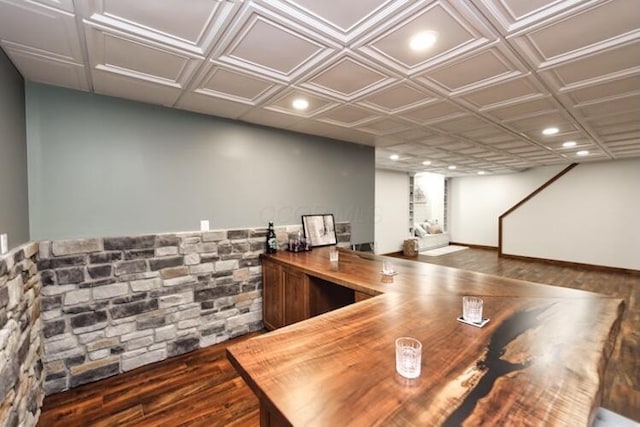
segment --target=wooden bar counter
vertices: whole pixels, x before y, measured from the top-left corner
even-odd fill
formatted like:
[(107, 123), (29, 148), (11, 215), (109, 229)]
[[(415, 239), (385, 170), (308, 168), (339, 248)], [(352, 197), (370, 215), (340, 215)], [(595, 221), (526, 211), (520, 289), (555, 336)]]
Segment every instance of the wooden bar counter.
[[(282, 292), (269, 293), (272, 280), (293, 275), (295, 302), (310, 319), (293, 322), (272, 332), (229, 347), (227, 356), (261, 401), (261, 426), (522, 426), (590, 426), (600, 401), (603, 374), (614, 344), (624, 304), (622, 300), (587, 292), (520, 281), (445, 267), (341, 250), (338, 265), (328, 262), (328, 250), (321, 248), (302, 254), (282, 253), (263, 257), (265, 305), (273, 303), (266, 298), (286, 298), (287, 283), (282, 283)], [(401, 336), (412, 336), (423, 343), (421, 377), (408, 381), (395, 372), (394, 340)], [(484, 298), (484, 316), (492, 320), (481, 329), (458, 322), (462, 295), (475, 295)], [(380, 275), (382, 259), (392, 260), (398, 273), (391, 281)], [(344, 305), (350, 294), (352, 303), (339, 309), (331, 306), (331, 298), (336, 296), (337, 304)], [(336, 286), (342, 291), (325, 291)]]

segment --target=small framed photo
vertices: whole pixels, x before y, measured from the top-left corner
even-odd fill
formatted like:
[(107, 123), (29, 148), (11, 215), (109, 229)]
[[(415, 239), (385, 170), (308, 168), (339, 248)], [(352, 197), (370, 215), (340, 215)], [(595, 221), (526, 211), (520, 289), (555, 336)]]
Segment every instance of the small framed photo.
[(335, 228), (335, 223), (333, 214), (315, 214), (313, 215), (302, 215), (302, 224), (305, 238), (309, 240), (310, 246), (315, 247), (333, 245), (337, 244), (337, 240)]

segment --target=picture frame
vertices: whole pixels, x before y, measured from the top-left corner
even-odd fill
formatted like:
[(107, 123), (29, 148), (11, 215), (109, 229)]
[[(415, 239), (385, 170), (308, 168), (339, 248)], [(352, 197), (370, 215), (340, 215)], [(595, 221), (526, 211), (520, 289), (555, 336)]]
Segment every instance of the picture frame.
[(317, 247), (335, 245), (337, 244), (337, 239), (335, 227), (334, 214), (313, 214), (311, 215), (302, 215), (302, 223), (304, 235), (309, 242), (311, 247)]
[(421, 188), (417, 187), (414, 192), (414, 203), (419, 204), (424, 204), (427, 202), (427, 198), (425, 193)]

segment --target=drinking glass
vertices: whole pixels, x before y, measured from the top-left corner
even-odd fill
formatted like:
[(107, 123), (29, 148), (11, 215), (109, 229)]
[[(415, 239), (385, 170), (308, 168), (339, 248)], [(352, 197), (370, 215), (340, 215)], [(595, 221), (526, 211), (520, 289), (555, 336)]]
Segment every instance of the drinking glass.
[(396, 361), (396, 369), (399, 374), (406, 378), (412, 379), (420, 376), (421, 368), (421, 362), (422, 344), (416, 339), (409, 337), (401, 337), (396, 339), (395, 343)]
[(483, 307), (483, 301), (481, 298), (470, 296), (463, 296), (463, 317), (465, 321), (475, 323), (482, 323)]
[(330, 262), (338, 262), (339, 260), (339, 253), (337, 247), (331, 247), (330, 250), (329, 254), (329, 258)]
[(383, 261), (382, 266), (382, 274), (385, 275), (393, 275), (395, 272), (394, 264), (389, 261)]

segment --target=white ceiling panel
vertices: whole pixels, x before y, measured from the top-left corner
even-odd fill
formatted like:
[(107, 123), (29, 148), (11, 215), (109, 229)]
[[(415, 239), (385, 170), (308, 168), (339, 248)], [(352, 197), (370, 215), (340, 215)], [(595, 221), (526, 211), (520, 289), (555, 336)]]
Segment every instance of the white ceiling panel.
[(338, 140), (346, 141), (350, 141), (352, 142), (370, 146), (376, 146), (376, 138), (374, 135), (367, 133), (345, 128), (334, 127), (326, 133), (325, 132), (324, 136)]
[[(563, 137), (567, 134), (578, 130), (570, 120), (560, 113), (553, 112), (551, 113), (546, 113), (531, 117), (505, 122), (506, 127), (514, 130), (519, 133), (525, 133), (535, 140), (544, 141), (551, 140), (559, 137)], [(559, 131), (556, 135), (550, 136), (543, 135), (542, 130), (546, 126), (556, 127)]]
[(545, 95), (545, 91), (539, 87), (533, 79), (529, 77), (519, 77), (513, 79), (474, 91), (460, 96), (460, 99), (464, 101), (473, 108), (481, 109), (486, 108), (497, 107), (505, 104), (536, 99)]
[(287, 129), (295, 125), (303, 119), (295, 115), (282, 113), (274, 110), (262, 109), (250, 109), (247, 113), (242, 115), (239, 119), (248, 122), (271, 127)]
[(576, 106), (576, 108), (586, 119), (605, 115), (610, 115), (631, 112), (636, 112), (640, 111), (640, 93), (628, 96), (613, 98), (597, 102), (581, 104)]
[(461, 116), (466, 114), (466, 111), (462, 108), (455, 104), (447, 101), (436, 101), (424, 106), (402, 114), (402, 117), (419, 124), (426, 124), (440, 121), (455, 117)]
[(35, 3), (39, 3), (43, 5), (48, 6), (62, 10), (67, 12), (74, 13), (74, 9), (73, 0), (34, 0)]
[(218, 97), (214, 97), (197, 92), (192, 92), (188, 93), (184, 93), (176, 103), (175, 106), (181, 109), (188, 110), (210, 115), (228, 118), (237, 119), (250, 110), (250, 106), (246, 104), (233, 101)]
[[(241, 40), (230, 50), (229, 55), (249, 64), (254, 64), (272, 70), (283, 75), (290, 75), (300, 66), (320, 51), (322, 47), (309, 40), (278, 26), (271, 22), (258, 18), (253, 21)], [(264, 50), (261, 40), (273, 40), (273, 48)]]
[(354, 127), (376, 119), (379, 117), (377, 115), (369, 110), (352, 105), (343, 105), (333, 109), (321, 115), (318, 119), (320, 121), (344, 127)]
[(271, 0), (267, 2), (282, 13), (289, 16), (304, 25), (311, 25), (324, 34), (342, 43), (347, 43), (356, 37), (361, 35), (386, 19), (390, 15), (403, 6), (403, 2), (391, 0), (351, 0), (347, 2), (307, 0)]
[(202, 58), (180, 51), (139, 40), (135, 40), (118, 33), (110, 33), (98, 28), (87, 27), (87, 44), (91, 46), (90, 55), (90, 61), (95, 75), (99, 70), (101, 74), (109, 73), (143, 81), (161, 86), (168, 86), (178, 89), (182, 89), (193, 75), (198, 66), (202, 63)]
[(396, 80), (361, 59), (357, 58), (350, 54), (346, 53), (332, 62), (323, 66), (320, 71), (316, 73), (300, 86), (333, 96), (344, 101), (350, 101), (388, 85)]
[(460, 133), (467, 131), (476, 129), (480, 129), (486, 126), (488, 124), (486, 122), (473, 115), (467, 115), (440, 122), (430, 125), (430, 127), (438, 129), (442, 131), (455, 134)]
[[(281, 0), (0, 0), (0, 45), (23, 76), (29, 80), (146, 102), (377, 147), (377, 166), (410, 172), (431, 171), (453, 176), (476, 174), (480, 168), (487, 173), (507, 173), (538, 166), (640, 156), (640, 3), (636, 0), (351, 0), (347, 1)], [(437, 35), (434, 45), (416, 51), (410, 47), (411, 37), (424, 32)], [(309, 107), (298, 111), (291, 105), (296, 98), (305, 98)], [(558, 135), (542, 136), (543, 128), (558, 126)], [(388, 158), (392, 149), (402, 157), (397, 163)], [(589, 156), (577, 157), (578, 150), (589, 150)], [(574, 147), (563, 146), (566, 141), (575, 141)]]
[[(421, 156), (425, 154), (425, 147), (420, 144), (410, 143), (401, 143), (387, 146), (386, 149), (395, 153), (402, 153), (405, 157), (408, 156), (416, 157)], [(430, 151), (433, 152), (433, 150)]]
[(472, 0), (494, 23), (501, 33), (505, 35), (558, 15), (569, 12), (575, 7), (577, 2), (574, 0)]
[(377, 135), (387, 135), (395, 133), (407, 129), (410, 125), (403, 121), (387, 118), (389, 119), (384, 119), (376, 120), (360, 126), (357, 128), (363, 131)]
[(476, 51), (472, 54), (446, 63), (432, 69), (422, 76), (418, 76), (417, 80), (430, 85), (436, 84), (450, 96), (455, 95), (461, 91), (468, 91), (489, 84), (494, 84), (502, 80), (515, 77), (526, 73), (526, 69), (509, 51), (496, 46), (484, 50)]
[(397, 133), (392, 135), (402, 141), (419, 142), (424, 141), (434, 136), (433, 132), (427, 131), (426, 129), (418, 127), (413, 127), (406, 130)]
[(635, 131), (621, 132), (617, 132), (609, 134), (605, 134), (604, 132), (601, 132), (600, 135), (601, 140), (606, 142), (606, 145), (608, 149), (611, 147), (618, 147), (622, 144), (628, 146), (632, 146), (636, 147), (640, 142), (640, 129)]
[(368, 16), (372, 15), (391, 1), (387, 0), (383, 1), (379, 0), (356, 0), (340, 4), (333, 2), (319, 2), (315, 0), (296, 0), (288, 2), (309, 12), (313, 15), (330, 25), (346, 33), (347, 32), (361, 22)]
[(124, 0), (91, 0), (83, 4), (85, 8), (83, 14), (88, 21), (148, 39), (171, 45), (176, 48), (186, 50), (196, 54), (204, 54), (209, 50), (214, 39), (218, 38), (221, 30), (230, 14), (238, 7), (238, 3), (226, 0), (189, 0), (187, 8), (182, 0), (165, 0), (161, 2), (154, 0), (138, 0), (134, 1)]
[[(550, 20), (539, 27), (513, 38), (513, 42), (521, 48), (535, 65), (542, 67), (571, 59), (591, 52), (595, 49), (600, 49), (631, 40), (638, 32), (638, 4), (636, 0), (611, 0), (607, 1), (593, 1), (575, 13)], [(615, 22), (615, 25), (601, 25), (602, 22)]]
[(491, 117), (500, 122), (508, 120), (512, 120), (516, 119), (548, 112), (557, 111), (562, 107), (550, 97), (545, 97), (543, 98), (539, 98), (532, 101), (519, 102), (508, 104), (492, 109), (484, 109), (482, 110), (485, 116)]
[(633, 76), (609, 80), (605, 82), (568, 91), (562, 93), (570, 99), (575, 104), (581, 104), (600, 100), (611, 99), (631, 93), (640, 93), (640, 72)]
[(82, 51), (74, 14), (69, 12), (52, 8), (38, 3), (16, 0), (0, 0), (0, 42), (11, 42), (37, 49), (76, 63), (84, 63)]
[(542, 70), (540, 75), (557, 89), (564, 89), (606, 80), (639, 72), (640, 68), (640, 36), (634, 41), (611, 48), (600, 50), (572, 61), (565, 62), (553, 67)]
[(284, 80), (290, 82), (297, 76), (322, 62), (334, 51), (334, 47), (329, 40), (282, 16), (277, 15), (262, 6), (257, 2), (246, 2), (244, 7), (221, 42), (220, 47), (216, 48), (213, 54), (218, 61), (226, 63)]
[[(305, 91), (298, 89), (287, 89), (275, 99), (265, 104), (264, 108), (267, 109), (301, 117), (311, 117), (336, 106), (336, 103), (329, 99), (317, 95), (311, 94)], [(308, 102), (308, 107), (303, 111), (296, 110), (293, 105), (294, 101), (303, 97)]]
[(623, 141), (610, 143), (610, 150), (622, 158), (634, 157), (638, 157), (640, 154), (640, 145), (637, 141), (631, 142)]
[(361, 104), (384, 113), (392, 114), (401, 112), (419, 105), (427, 103), (436, 99), (422, 90), (413, 87), (405, 82), (403, 82), (381, 90), (372, 95), (364, 97), (360, 102)]
[(301, 121), (288, 128), (289, 130), (314, 135), (320, 135), (324, 136), (328, 134), (334, 134), (343, 131), (332, 124), (315, 121)]
[(640, 120), (638, 120), (638, 113), (635, 111), (625, 113), (605, 116), (592, 119), (587, 121), (592, 127), (599, 129), (601, 134), (612, 134), (616, 132), (626, 132), (640, 129)]
[(209, 64), (210, 68), (205, 68), (205, 76), (196, 84), (196, 88), (193, 91), (200, 94), (248, 104), (255, 105), (261, 100), (283, 87), (276, 82), (225, 67)]
[(139, 79), (126, 74), (120, 74), (100, 69), (96, 69), (92, 74), (93, 78), (93, 89), (96, 93), (130, 99), (147, 103), (156, 104), (166, 106), (174, 106), (181, 94), (180, 89), (176, 86), (160, 84), (149, 80)]
[(10, 42), (6, 42), (1, 45), (18, 69), (26, 70), (24, 77), (32, 81), (60, 86), (79, 90), (88, 91), (89, 87), (86, 72), (84, 65), (62, 59), (50, 56), (45, 52), (33, 49)]
[(421, 144), (429, 146), (432, 149), (439, 149), (447, 146), (447, 145), (456, 141), (456, 139), (451, 136), (442, 134), (435, 134), (427, 139), (421, 141), (420, 140)]
[(468, 139), (484, 143), (491, 143), (514, 139), (514, 135), (511, 134), (500, 128), (496, 126), (486, 126), (481, 128), (460, 132), (459, 134), (464, 137)]
[[(496, 36), (485, 24), (479, 15), (473, 15), (464, 1), (459, 1), (416, 2), (414, 7), (410, 8), (400, 16), (400, 20), (388, 28), (381, 27), (384, 31), (372, 40), (368, 41), (361, 49), (367, 54), (404, 74), (413, 74), (452, 57), (458, 55), (475, 50), (495, 40)], [(437, 42), (431, 49), (418, 53), (407, 48), (408, 42), (412, 36), (427, 29), (437, 34)]]

